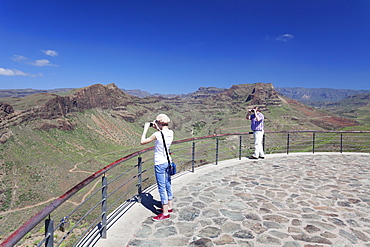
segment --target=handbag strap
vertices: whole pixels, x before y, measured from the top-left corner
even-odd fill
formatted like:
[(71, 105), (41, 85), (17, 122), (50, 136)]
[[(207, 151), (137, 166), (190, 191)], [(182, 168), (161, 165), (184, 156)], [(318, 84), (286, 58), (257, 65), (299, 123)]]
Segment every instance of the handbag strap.
[(160, 132), (162, 136), (164, 147), (166, 153), (168, 164), (171, 164), (169, 157), (168, 151), (166, 145), (164, 136), (161, 130)]

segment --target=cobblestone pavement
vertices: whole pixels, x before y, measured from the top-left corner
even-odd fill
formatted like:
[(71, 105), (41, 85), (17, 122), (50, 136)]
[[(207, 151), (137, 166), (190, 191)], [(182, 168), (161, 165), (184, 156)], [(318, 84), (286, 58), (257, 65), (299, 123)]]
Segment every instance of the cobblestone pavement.
[(370, 246), (370, 154), (340, 154), (307, 154), (271, 155), (262, 160), (250, 160), (246, 158), (222, 162), (218, 165), (208, 166), (198, 175), (191, 179), (181, 178), (173, 180), (175, 196), (173, 213), (168, 221), (154, 222), (150, 218), (156, 215), (152, 213), (142, 215), (142, 220), (136, 231), (123, 246), (146, 246), (281, 246), (289, 247), (302, 246), (334, 246), (338, 247), (351, 246)]

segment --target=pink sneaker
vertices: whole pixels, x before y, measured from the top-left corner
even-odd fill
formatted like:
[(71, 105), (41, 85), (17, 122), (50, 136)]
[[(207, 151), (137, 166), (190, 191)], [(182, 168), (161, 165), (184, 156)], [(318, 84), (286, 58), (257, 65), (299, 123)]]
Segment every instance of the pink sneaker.
[(170, 216), (169, 214), (165, 216), (166, 215), (160, 214), (152, 218), (153, 221), (158, 221), (167, 220), (171, 217)]

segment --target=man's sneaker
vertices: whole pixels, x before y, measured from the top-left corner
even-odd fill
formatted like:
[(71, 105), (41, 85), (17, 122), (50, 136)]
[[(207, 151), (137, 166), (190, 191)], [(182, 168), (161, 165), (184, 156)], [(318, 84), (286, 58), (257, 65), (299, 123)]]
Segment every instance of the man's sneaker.
[(169, 213), (168, 215), (163, 215), (162, 213), (152, 218), (153, 221), (157, 221), (168, 220), (170, 217)]
[(260, 156), (257, 158), (261, 159), (265, 159), (265, 157), (264, 156)]
[[(158, 209), (156, 210), (160, 212), (163, 213), (163, 209), (162, 208), (160, 208)], [(168, 209), (168, 213), (172, 213), (173, 211), (173, 209)]]

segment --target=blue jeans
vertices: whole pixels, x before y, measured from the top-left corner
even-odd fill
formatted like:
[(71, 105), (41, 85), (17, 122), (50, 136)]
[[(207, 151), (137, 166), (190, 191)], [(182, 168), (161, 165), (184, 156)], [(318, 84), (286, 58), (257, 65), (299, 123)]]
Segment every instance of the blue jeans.
[(167, 204), (168, 204), (168, 201), (173, 199), (172, 189), (171, 182), (171, 176), (170, 176), (168, 167), (169, 165), (168, 163), (164, 163), (166, 164), (155, 165), (155, 174), (159, 193), (162, 205)]

